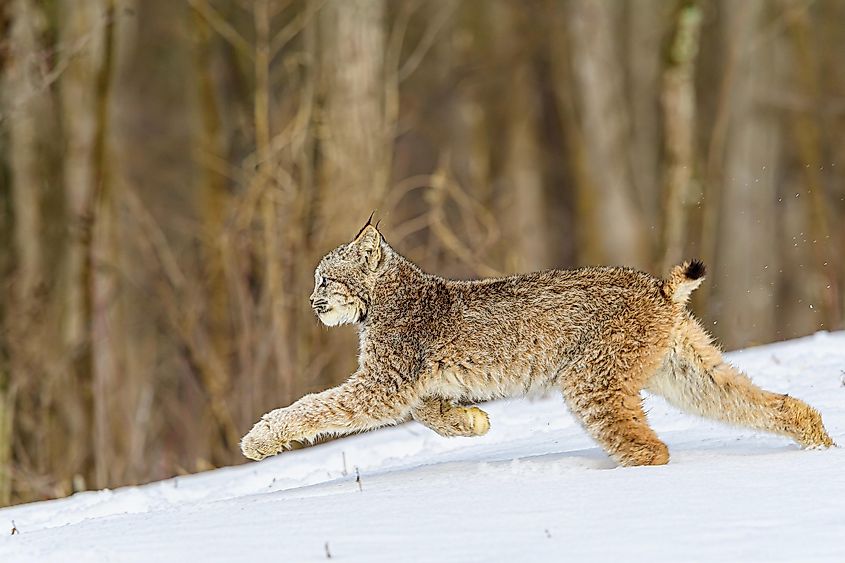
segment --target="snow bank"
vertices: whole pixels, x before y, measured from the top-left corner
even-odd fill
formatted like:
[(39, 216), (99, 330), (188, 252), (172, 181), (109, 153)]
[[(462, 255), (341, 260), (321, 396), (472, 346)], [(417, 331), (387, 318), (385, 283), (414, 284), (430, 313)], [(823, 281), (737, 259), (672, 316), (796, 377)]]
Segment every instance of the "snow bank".
[[(264, 461), (136, 487), (78, 494), (70, 498), (0, 509), (0, 561), (227, 561), (244, 560), (389, 562), (402, 561), (515, 561), (605, 560), (696, 561), (845, 561), (845, 449), (802, 451), (787, 439), (755, 433), (682, 414), (652, 396), (646, 399), (650, 421), (671, 449), (671, 463), (663, 467), (618, 468), (583, 432), (556, 396), (536, 401), (502, 401), (486, 405), (493, 427), (485, 437), (445, 439), (414, 422), (285, 454)], [(803, 398), (821, 411), (833, 439), (845, 445), (845, 333), (821, 333), (811, 337), (732, 353), (728, 357), (766, 388)], [(19, 533), (10, 536), (13, 519)]]

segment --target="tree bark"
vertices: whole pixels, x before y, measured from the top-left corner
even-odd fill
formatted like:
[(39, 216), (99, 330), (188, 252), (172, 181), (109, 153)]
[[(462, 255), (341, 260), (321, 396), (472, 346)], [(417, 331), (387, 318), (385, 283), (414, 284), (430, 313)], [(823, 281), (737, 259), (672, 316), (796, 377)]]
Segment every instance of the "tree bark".
[[(97, 32), (102, 24), (99, 2), (87, 2), (81, 5), (71, 0), (65, 0), (59, 5), (65, 24), (60, 29), (62, 43), (69, 46), (86, 45), (85, 49), (69, 61), (60, 85), (60, 100), (67, 147), (64, 162), (64, 177), (66, 208), (69, 231), (65, 271), (63, 334), (66, 346), (71, 355), (71, 369), (74, 388), (84, 397), (80, 411), (74, 414), (69, 429), (73, 443), (94, 442), (92, 415), (94, 401), (91, 376), (93, 370), (91, 348), (91, 270), (90, 266), (91, 234), (97, 188), (94, 176), (94, 146), (98, 128), (95, 89), (98, 68), (102, 62), (102, 37)], [(73, 448), (70, 465), (73, 472), (84, 475), (94, 448)], [(101, 436), (98, 445), (103, 448)]]
[(625, 2), (627, 35), (625, 44), (628, 100), (631, 118), (631, 145), (629, 153), (633, 181), (643, 210), (643, 218), (646, 225), (657, 225), (660, 221), (660, 173), (661, 141), (659, 100), (661, 87), (661, 60), (663, 35), (665, 31), (669, 13), (668, 4), (665, 0), (638, 0), (634, 2)]
[(384, 195), (388, 180), (388, 172), (385, 167), (389, 140), (385, 134), (383, 93), (384, 89), (385, 5), (382, 0), (348, 0), (327, 3), (320, 13), (323, 51), (321, 59), (322, 73), (323, 118), (319, 130), (323, 160), (321, 174), (320, 215), (326, 242), (352, 237)]
[(637, 204), (626, 149), (630, 136), (630, 120), (622, 93), (622, 67), (618, 56), (617, 33), (615, 25), (621, 4), (599, 0), (585, 0), (567, 3), (566, 20), (569, 37), (568, 50), (572, 64), (575, 93), (575, 103), (578, 108), (580, 134), (586, 165), (583, 169), (589, 180), (589, 184), (582, 183), (577, 188), (585, 193), (579, 199), (591, 202), (582, 207), (584, 213), (580, 218), (586, 230), (582, 236), (596, 239), (598, 255), (586, 257), (584, 261), (623, 264), (644, 268), (649, 265), (649, 245), (641, 214)]
[(12, 442), (17, 430), (14, 417), (16, 389), (31, 382), (34, 375), (31, 362), (34, 354), (47, 354), (55, 351), (43, 340), (38, 314), (45, 306), (44, 284), (45, 280), (44, 195), (49, 179), (48, 168), (43, 161), (49, 143), (52, 103), (49, 91), (41, 78), (42, 35), (46, 25), (45, 17), (35, 1), (16, 0), (8, 6), (11, 25), (9, 40), (9, 61), (3, 85), (4, 96), (2, 119), (8, 131), (11, 208), (13, 220), (13, 284), (4, 313), (8, 320), (2, 337), (7, 341), (8, 363), (0, 374), (0, 503), (8, 503), (12, 492)]
[(23, 306), (30, 303), (44, 277), (42, 238), (43, 225), (42, 210), (42, 195), (46, 178), (41, 160), (45, 143), (44, 136), (48, 126), (47, 116), (51, 113), (50, 93), (38, 76), (42, 47), (39, 36), (44, 25), (44, 16), (33, 1), (27, 0), (16, 0), (11, 4), (12, 26), (10, 35), (11, 59), (6, 82), (6, 99), (4, 119), (8, 121), (10, 140), (9, 166), (11, 171), (16, 253), (15, 287), (18, 303)]
[[(347, 0), (342, 2), (328, 2), (320, 12), (321, 68), (320, 92), (323, 103), (317, 134), (322, 161), (320, 166), (317, 202), (317, 253), (324, 252), (337, 245), (351, 239), (381, 202), (385, 194), (388, 180), (387, 155), (390, 140), (386, 138), (384, 95), (385, 5), (384, 0)], [(335, 377), (344, 377), (354, 368), (355, 335), (349, 332), (341, 338), (338, 357), (343, 358), (330, 367)]]
[[(509, 84), (502, 106), (506, 113), (504, 158), (502, 177), (504, 198), (499, 212), (500, 224), (507, 240), (512, 242), (507, 254), (506, 270), (514, 272), (536, 271), (550, 266), (550, 258), (546, 216), (547, 207), (542, 162), (539, 144), (540, 95), (533, 65), (533, 50), (531, 40), (507, 42), (497, 48), (497, 57), (503, 68), (510, 69)], [(517, 5), (498, 2), (492, 12), (494, 32), (500, 36), (518, 38), (529, 32), (523, 20), (522, 8)]]
[(696, 107), (694, 80), (702, 15), (697, 0), (681, 0), (678, 6), (672, 37), (666, 55), (666, 66), (662, 78), (663, 142), (665, 160), (662, 183), (663, 201), (663, 219), (660, 272), (668, 272), (672, 266), (682, 261), (686, 238), (688, 211), (692, 195), (691, 191), (695, 165), (694, 150)]
[(842, 329), (842, 314), (840, 296), (840, 277), (838, 273), (841, 260), (836, 250), (829, 219), (829, 202), (825, 190), (823, 134), (820, 124), (823, 117), (818, 112), (824, 105), (821, 95), (817, 53), (813, 52), (812, 30), (806, 7), (793, 0), (785, 0), (786, 18), (790, 29), (799, 91), (805, 95), (812, 109), (793, 111), (791, 118), (795, 140), (801, 160), (804, 164), (803, 171), (808, 199), (807, 230), (812, 234), (812, 243), (809, 249), (813, 259), (817, 275), (815, 284), (810, 284), (810, 293), (816, 297), (822, 318), (817, 324), (828, 330)]
[(776, 316), (775, 289), (778, 269), (778, 253), (774, 243), (777, 233), (777, 179), (781, 130), (776, 116), (761, 107), (761, 95), (779, 88), (773, 73), (776, 49), (769, 45), (751, 50), (747, 48), (753, 38), (758, 37), (764, 22), (767, 4), (759, 1), (736, 3), (726, 0), (722, 4), (726, 41), (740, 44), (738, 66), (731, 98), (731, 119), (725, 152), (725, 169), (717, 259), (711, 278), (718, 299), (716, 315), (719, 320), (719, 331), (726, 347), (735, 348), (769, 341), (774, 332)]

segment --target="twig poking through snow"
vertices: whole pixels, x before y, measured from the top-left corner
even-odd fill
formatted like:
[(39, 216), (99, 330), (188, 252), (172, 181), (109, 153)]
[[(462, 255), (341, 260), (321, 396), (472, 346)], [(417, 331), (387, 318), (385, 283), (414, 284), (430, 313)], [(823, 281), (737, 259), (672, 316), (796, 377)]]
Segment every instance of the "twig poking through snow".
[(356, 482), (358, 486), (359, 490), (359, 492), (362, 492), (362, 483), (358, 467), (356, 466), (355, 470), (356, 474)]
[(332, 559), (332, 554), (331, 554), (328, 541), (326, 541), (324, 545), (325, 553), (327, 559)]
[(12, 523), (11, 534), (9, 535), (13, 535), (18, 534), (20, 533), (18, 529), (16, 527), (15, 521), (13, 520), (10, 522)]

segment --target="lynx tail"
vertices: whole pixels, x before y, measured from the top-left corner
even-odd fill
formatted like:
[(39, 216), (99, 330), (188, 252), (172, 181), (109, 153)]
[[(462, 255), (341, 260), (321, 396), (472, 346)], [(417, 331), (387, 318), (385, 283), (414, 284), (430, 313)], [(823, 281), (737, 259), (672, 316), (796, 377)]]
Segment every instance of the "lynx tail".
[(704, 278), (706, 273), (705, 265), (700, 260), (693, 260), (674, 267), (671, 272), (668, 280), (664, 281), (662, 291), (665, 296), (676, 303), (682, 304), (686, 302), (692, 292), (700, 285)]

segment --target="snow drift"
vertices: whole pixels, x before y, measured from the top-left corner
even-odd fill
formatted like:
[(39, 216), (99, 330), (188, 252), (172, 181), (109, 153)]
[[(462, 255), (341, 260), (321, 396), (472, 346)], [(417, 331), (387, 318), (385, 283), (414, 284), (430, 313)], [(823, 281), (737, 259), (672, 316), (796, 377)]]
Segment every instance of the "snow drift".
[[(645, 399), (650, 421), (673, 455), (668, 466), (619, 468), (585, 434), (567, 412), (559, 395), (539, 400), (501, 401), (484, 406), (491, 416), (491, 432), (480, 438), (442, 438), (414, 422), (284, 454), (264, 461), (136, 487), (77, 494), (70, 498), (0, 509), (0, 561), (249, 561), (482, 561), (639, 560), (662, 561), (845, 561), (845, 450), (803, 451), (787, 439), (724, 426), (680, 413), (653, 396)], [(845, 445), (845, 332), (816, 336), (732, 353), (728, 358), (766, 389), (798, 396), (819, 409), (834, 440)]]

